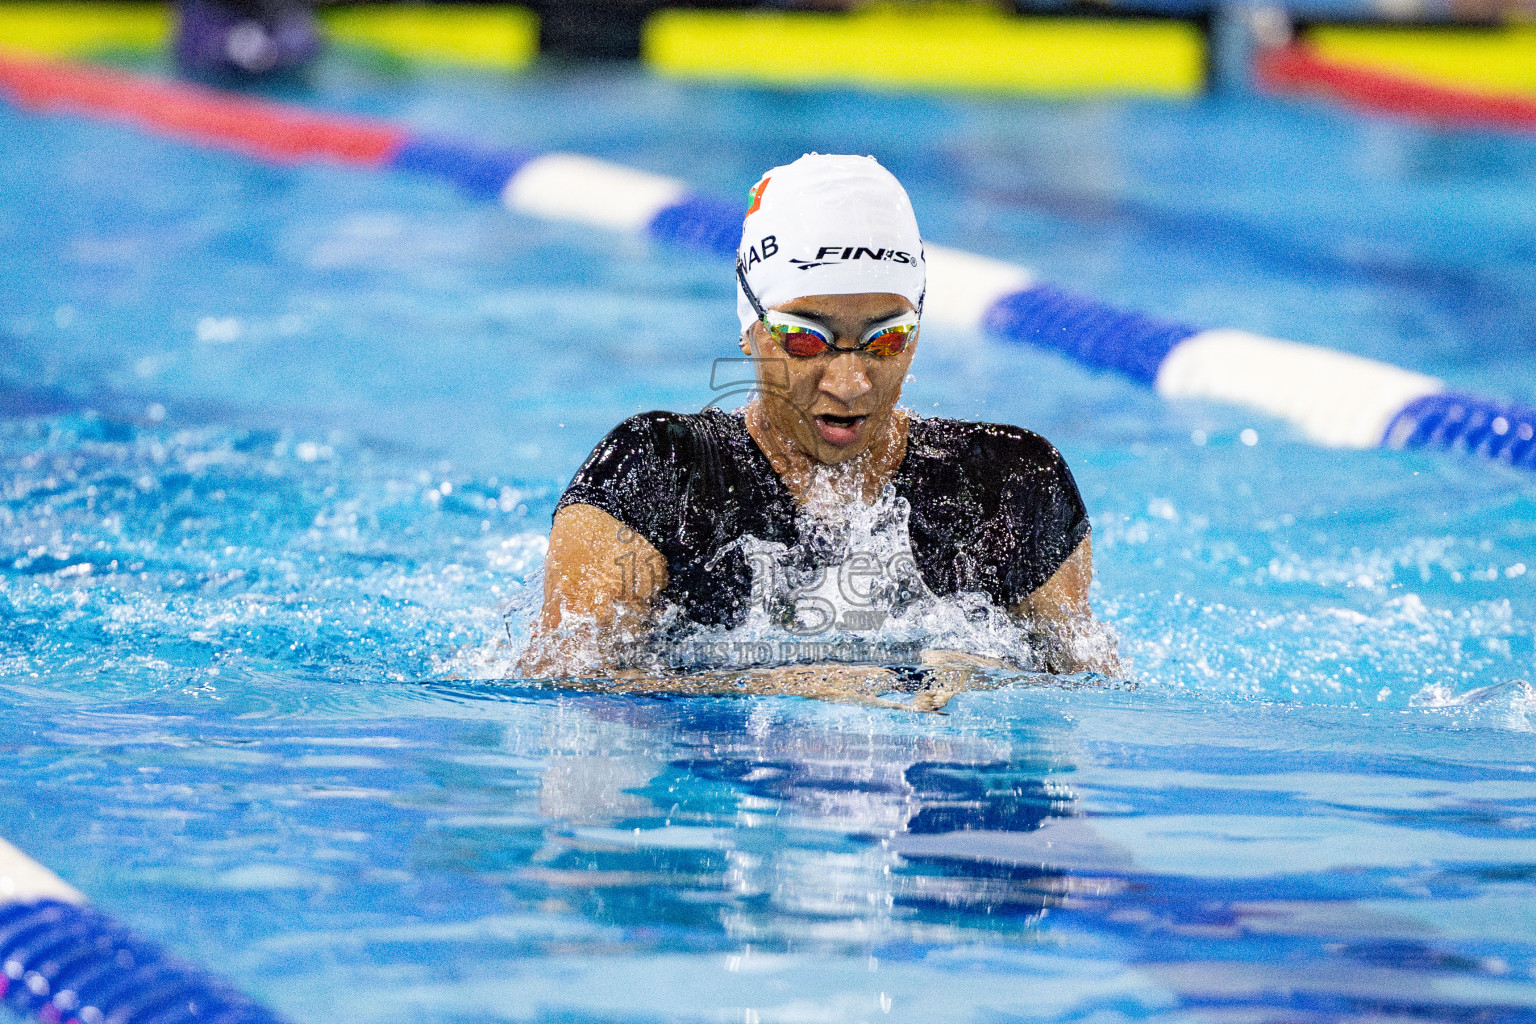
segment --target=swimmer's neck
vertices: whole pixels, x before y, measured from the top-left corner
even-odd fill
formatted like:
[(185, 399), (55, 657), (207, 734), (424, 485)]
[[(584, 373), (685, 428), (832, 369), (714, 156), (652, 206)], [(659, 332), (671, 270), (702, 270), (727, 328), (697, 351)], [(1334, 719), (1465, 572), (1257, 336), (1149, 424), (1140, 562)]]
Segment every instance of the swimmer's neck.
[(875, 432), (870, 444), (865, 450), (841, 463), (829, 464), (804, 451), (788, 434), (776, 427), (764, 409), (760, 399), (755, 398), (743, 409), (747, 431), (799, 505), (809, 501), (813, 485), (820, 484), (834, 488), (839, 498), (848, 502), (857, 497), (866, 504), (874, 503), (900, 466), (906, 453), (909, 419), (905, 410), (894, 407)]

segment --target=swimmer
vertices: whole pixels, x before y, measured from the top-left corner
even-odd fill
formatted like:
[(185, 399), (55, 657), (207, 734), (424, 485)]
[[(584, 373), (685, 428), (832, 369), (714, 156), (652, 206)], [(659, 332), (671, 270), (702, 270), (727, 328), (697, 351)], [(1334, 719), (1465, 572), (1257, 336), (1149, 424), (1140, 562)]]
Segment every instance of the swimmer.
[[(796, 638), (834, 631), (842, 638), (930, 600), (979, 595), (1034, 637), (1041, 656), (1032, 669), (1116, 674), (1118, 667), (1111, 633), (1094, 627), (1087, 594), (1093, 574), (1089, 519), (1069, 468), (1049, 441), (1021, 427), (919, 417), (897, 405), (918, 344), (927, 268), (910, 199), (898, 181), (873, 158), (813, 154), (767, 172), (752, 191), (736, 265), (741, 347), (756, 371), (755, 397), (736, 412), (644, 413), (620, 423), (592, 452), (558, 502), (545, 565), (543, 607), (517, 669), (523, 677), (633, 677), (625, 654), (636, 638), (774, 620)], [(758, 667), (736, 677), (750, 691), (849, 696), (879, 703), (878, 693), (902, 688), (892, 668), (845, 662)], [(920, 659), (935, 672), (929, 691), (953, 691), (970, 674), (1005, 663), (960, 651), (928, 650)], [(918, 706), (940, 706), (947, 696), (928, 696)], [(883, 509), (874, 525), (858, 510)]]

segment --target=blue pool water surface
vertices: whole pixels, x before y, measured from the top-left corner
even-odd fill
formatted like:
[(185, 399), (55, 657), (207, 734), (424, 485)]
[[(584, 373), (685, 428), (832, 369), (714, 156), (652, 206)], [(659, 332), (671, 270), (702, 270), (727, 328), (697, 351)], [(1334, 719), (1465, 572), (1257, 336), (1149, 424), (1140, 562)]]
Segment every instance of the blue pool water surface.
[[(735, 328), (729, 265), (589, 229), (524, 220), (423, 179), (322, 166), (276, 168), (82, 119), (0, 112), (0, 831), (116, 915), (301, 1022), (616, 1021), (1514, 1021), (1536, 1018), (1536, 700), (1528, 686), (1536, 629), (1536, 478), (1447, 454), (1321, 451), (1278, 423), (1222, 405), (1176, 404), (1041, 352), (929, 328), (905, 398), (917, 412), (1024, 424), (1054, 440), (1072, 465), (1093, 517), (1097, 611), (1120, 632), (1135, 691), (1022, 684), (955, 697), (944, 717), (782, 697), (714, 699), (600, 696), (455, 675), (496, 665), (505, 607), (525, 608), (558, 491), (601, 434), (630, 412), (709, 404), (711, 359), (730, 354)], [(690, 87), (616, 70), (390, 79), (335, 59), (296, 100), (502, 144), (589, 153), (739, 197), (763, 169), (808, 151), (874, 153), (906, 183), (930, 240), (1029, 265), (1059, 285), (1165, 316), (1329, 345), (1444, 376), (1453, 386), (1519, 400), (1536, 399), (1536, 140), (1412, 126), (1272, 100), (1045, 103)]]

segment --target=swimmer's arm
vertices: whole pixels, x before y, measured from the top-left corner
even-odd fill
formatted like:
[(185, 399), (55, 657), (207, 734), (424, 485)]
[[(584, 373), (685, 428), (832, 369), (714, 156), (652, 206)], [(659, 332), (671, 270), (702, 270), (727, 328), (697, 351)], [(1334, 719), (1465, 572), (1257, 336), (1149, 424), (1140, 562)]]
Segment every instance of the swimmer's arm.
[(648, 540), (609, 514), (589, 504), (571, 504), (555, 514), (545, 566), (543, 605), (529, 644), (516, 671), (524, 678), (587, 675), (613, 665), (615, 646), (647, 624), (657, 596), (669, 581), (665, 558)]
[(889, 670), (874, 666), (802, 665), (679, 676), (618, 667), (615, 646), (646, 628), (657, 597), (669, 581), (665, 559), (647, 540), (604, 511), (585, 504), (571, 504), (556, 514), (545, 562), (545, 590), (542, 611), (516, 672), (523, 678), (607, 677), (604, 692), (654, 692), (787, 694), (892, 707), (907, 707), (878, 697), (896, 679)]
[(1031, 622), (1043, 636), (1048, 648), (1048, 663), (1051, 671), (1062, 673), (1092, 671), (1114, 676), (1119, 673), (1119, 662), (1112, 635), (1106, 631), (1093, 628), (1093, 618), (1088, 599), (1089, 587), (1093, 578), (1091, 536), (1086, 536), (1049, 579), (1010, 611), (1017, 617)]

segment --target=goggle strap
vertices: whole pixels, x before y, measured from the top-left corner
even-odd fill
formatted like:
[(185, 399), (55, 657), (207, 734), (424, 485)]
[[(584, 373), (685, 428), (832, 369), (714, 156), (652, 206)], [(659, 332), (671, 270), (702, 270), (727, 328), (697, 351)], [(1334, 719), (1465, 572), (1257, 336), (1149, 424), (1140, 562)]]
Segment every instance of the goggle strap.
[(765, 320), (766, 312), (748, 283), (744, 265), (739, 257), (736, 263), (736, 275), (745, 295), (759, 320)]

